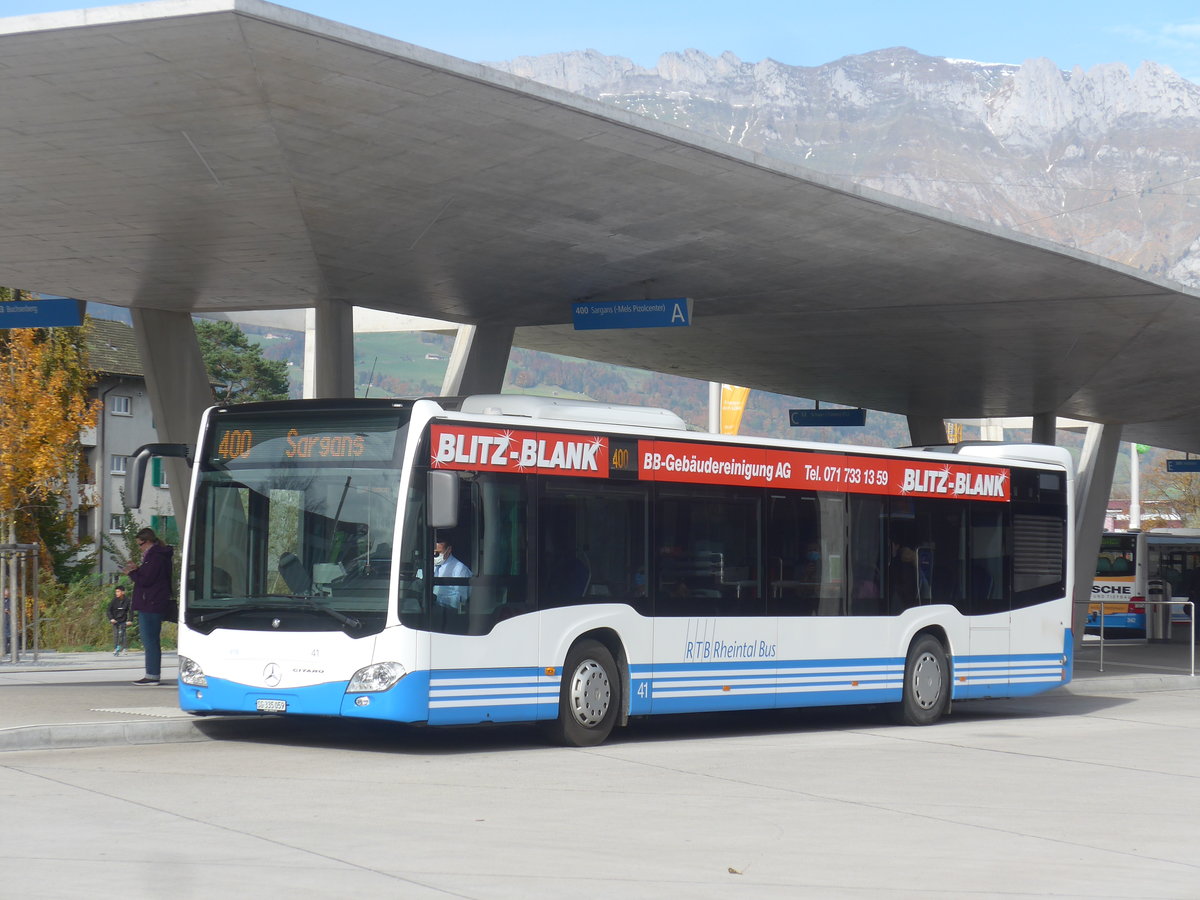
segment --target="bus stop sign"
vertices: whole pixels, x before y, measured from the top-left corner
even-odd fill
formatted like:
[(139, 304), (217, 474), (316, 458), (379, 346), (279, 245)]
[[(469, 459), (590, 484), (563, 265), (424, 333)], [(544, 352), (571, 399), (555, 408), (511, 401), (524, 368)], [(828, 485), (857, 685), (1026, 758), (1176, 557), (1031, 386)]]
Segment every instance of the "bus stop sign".
[(30, 328), (78, 326), (82, 324), (81, 302), (74, 299), (48, 299), (48, 300), (0, 302), (0, 330)]
[(854, 427), (865, 425), (866, 408), (835, 409), (837, 408), (789, 409), (789, 425), (794, 426)]
[(692, 302), (689, 298), (672, 298), (622, 301), (577, 301), (572, 306), (574, 330), (620, 329), (658, 327), (678, 327), (690, 325)]

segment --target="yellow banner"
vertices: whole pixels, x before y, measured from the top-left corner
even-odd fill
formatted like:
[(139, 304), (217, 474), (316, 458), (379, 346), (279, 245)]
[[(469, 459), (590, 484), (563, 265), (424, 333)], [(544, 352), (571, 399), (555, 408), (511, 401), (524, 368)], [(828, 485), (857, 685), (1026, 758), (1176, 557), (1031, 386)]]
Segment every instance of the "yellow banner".
[(721, 400), (720, 433), (730, 435), (735, 435), (739, 433), (740, 426), (746, 403), (751, 389), (727, 384), (721, 384)]

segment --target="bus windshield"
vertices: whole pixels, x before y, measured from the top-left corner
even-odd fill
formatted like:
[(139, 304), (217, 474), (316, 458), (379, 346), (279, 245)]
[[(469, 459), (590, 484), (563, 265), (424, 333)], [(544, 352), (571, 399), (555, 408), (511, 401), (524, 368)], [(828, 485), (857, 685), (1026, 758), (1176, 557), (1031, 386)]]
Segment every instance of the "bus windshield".
[(342, 630), (353, 638), (379, 632), (386, 618), (399, 487), (399, 464), (409, 412), (389, 406), (346, 413), (301, 409), (279, 410), (246, 408), (215, 411), (199, 458), (200, 474), (195, 500), (197, 531), (191, 535), (185, 616), (188, 627), (206, 634), (216, 629), (303, 631)]

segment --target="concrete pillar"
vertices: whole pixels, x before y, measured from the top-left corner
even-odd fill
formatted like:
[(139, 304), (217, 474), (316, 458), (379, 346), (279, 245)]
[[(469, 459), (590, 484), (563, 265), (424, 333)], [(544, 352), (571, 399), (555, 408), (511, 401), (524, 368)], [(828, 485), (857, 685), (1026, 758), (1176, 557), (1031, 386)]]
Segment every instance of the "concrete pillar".
[[(306, 339), (306, 378), (310, 363), (313, 371), (312, 396), (319, 398), (349, 398), (353, 396), (354, 384), (353, 323), (353, 306), (342, 301), (332, 300), (318, 300), (314, 315), (314, 342)], [(307, 350), (312, 345), (311, 355)]]
[(933, 446), (946, 445), (948, 441), (943, 418), (932, 416), (920, 416), (908, 415), (907, 419), (910, 435), (910, 445), (915, 446)]
[(474, 394), (501, 393), (515, 329), (488, 327), (481, 330), (478, 326), (465, 325), (460, 326), (442, 388), (442, 396), (454, 396)]
[(1080, 647), (1096, 564), (1115, 467), (1120, 447), (1122, 426), (1118, 425), (1093, 425), (1088, 426), (1076, 481), (1075, 538), (1075, 572), (1074, 605), (1072, 624), (1076, 650)]
[(1032, 422), (1032, 443), (1055, 445), (1057, 436), (1057, 415), (1051, 411), (1034, 415)]
[(304, 341), (302, 391), (302, 399), (312, 399), (316, 397), (315, 387), (316, 383), (316, 309), (305, 309), (304, 314)]
[[(132, 308), (131, 314), (137, 348), (146, 373), (147, 389), (159, 442), (185, 443), (195, 450), (201, 416), (205, 409), (213, 404), (213, 396), (204, 367), (190, 314), (186, 312)], [(187, 499), (191, 473), (183, 459), (163, 459), (169, 479), (171, 500), (181, 534), (187, 511)]]
[(1003, 419), (997, 418), (985, 418), (981, 419), (980, 430), (980, 439), (984, 441), (990, 441), (1003, 442), (1005, 438)]

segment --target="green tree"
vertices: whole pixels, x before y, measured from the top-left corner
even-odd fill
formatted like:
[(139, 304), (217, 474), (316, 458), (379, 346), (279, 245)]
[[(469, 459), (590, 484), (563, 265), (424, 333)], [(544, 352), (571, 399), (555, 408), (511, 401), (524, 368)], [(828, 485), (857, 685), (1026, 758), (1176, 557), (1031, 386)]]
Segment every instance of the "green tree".
[(235, 323), (221, 321), (195, 320), (195, 329), (202, 357), (210, 379), (215, 384), (214, 393), (218, 403), (229, 403), (288, 399), (287, 363), (265, 359), (259, 345), (251, 343)]

